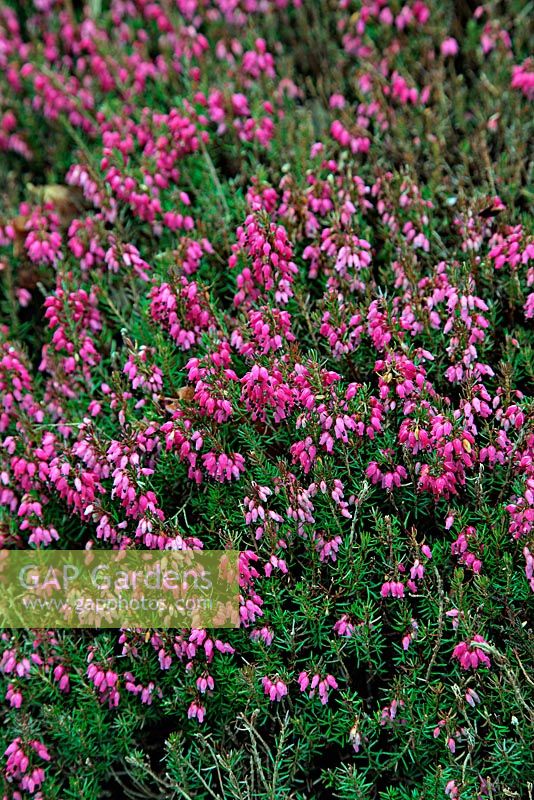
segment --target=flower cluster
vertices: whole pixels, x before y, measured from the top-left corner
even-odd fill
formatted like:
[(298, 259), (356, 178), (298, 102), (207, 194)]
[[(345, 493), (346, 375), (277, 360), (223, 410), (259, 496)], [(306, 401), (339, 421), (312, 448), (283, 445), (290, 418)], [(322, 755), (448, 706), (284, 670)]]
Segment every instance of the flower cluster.
[(467, 670), (472, 669), (476, 670), (481, 665), (490, 668), (491, 662), (488, 656), (483, 649), (477, 646), (479, 644), (487, 644), (481, 635), (475, 634), (472, 638), (471, 642), (462, 641), (455, 647), (452, 656), (459, 661), (462, 669)]
[(318, 673), (311, 675), (308, 672), (304, 671), (299, 674), (298, 681), (300, 691), (304, 693), (307, 691), (310, 698), (314, 698), (316, 691), (323, 706), (328, 703), (330, 690), (338, 690), (338, 684), (335, 678), (329, 674), (322, 676)]
[(43, 767), (35, 765), (36, 760), (50, 762), (50, 755), (45, 745), (37, 740), (31, 740), (24, 746), (20, 736), (13, 740), (4, 753), (6, 757), (5, 774), (8, 781), (16, 784), (19, 789), (32, 795), (36, 800), (40, 800), (45, 796), (39, 791), (45, 779), (45, 771)]

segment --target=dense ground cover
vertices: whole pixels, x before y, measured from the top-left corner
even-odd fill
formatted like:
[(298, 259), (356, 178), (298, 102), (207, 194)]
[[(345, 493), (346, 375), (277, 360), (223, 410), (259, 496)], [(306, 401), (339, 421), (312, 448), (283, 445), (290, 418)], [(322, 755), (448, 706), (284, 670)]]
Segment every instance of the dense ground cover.
[(117, 0), (4, 2), (0, 3), (0, 267), (2, 323), (0, 330), (0, 534), (3, 548), (235, 548), (241, 550), (242, 626), (234, 631), (4, 631), (1, 638), (3, 791), (5, 798), (234, 798), (238, 800), (326, 798), (532, 798), (533, 777), (534, 433), (532, 411), (534, 280), (531, 149), (534, 61), (529, 58), (531, 3), (368, 0)]

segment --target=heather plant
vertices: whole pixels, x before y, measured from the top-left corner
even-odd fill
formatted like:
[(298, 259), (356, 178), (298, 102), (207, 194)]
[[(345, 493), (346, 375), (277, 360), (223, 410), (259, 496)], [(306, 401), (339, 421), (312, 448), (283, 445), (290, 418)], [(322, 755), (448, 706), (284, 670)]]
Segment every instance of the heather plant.
[(393, 800), (531, 798), (534, 791), (534, 474), (533, 375), (534, 251), (532, 160), (534, 73), (529, 2), (447, 3), (387, 0), (1, 0), (0, 5), (0, 309), (0, 541), (2, 548), (240, 550), (240, 627), (235, 629), (5, 630), (0, 633), (2, 796), (7, 800), (55, 800), (112, 798), (206, 800), (365, 799)]

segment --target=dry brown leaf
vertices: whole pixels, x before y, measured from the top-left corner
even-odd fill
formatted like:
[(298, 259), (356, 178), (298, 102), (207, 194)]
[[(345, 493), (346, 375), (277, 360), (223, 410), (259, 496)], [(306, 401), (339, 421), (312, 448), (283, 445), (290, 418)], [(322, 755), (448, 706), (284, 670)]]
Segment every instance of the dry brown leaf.
[(80, 188), (57, 184), (42, 186), (42, 197), (43, 203), (51, 203), (60, 219), (60, 223), (62, 227), (67, 227), (78, 214), (83, 210), (85, 203), (84, 197)]
[(16, 257), (20, 256), (23, 252), (23, 244), (27, 234), (25, 229), (25, 225), (29, 218), (27, 215), (20, 215), (11, 220), (11, 221), (15, 234), (13, 245), (13, 252)]
[(175, 398), (165, 398), (165, 408), (168, 412), (172, 412), (183, 406), (184, 402), (188, 403), (192, 401), (195, 393), (194, 387), (190, 386), (185, 386), (177, 390)]

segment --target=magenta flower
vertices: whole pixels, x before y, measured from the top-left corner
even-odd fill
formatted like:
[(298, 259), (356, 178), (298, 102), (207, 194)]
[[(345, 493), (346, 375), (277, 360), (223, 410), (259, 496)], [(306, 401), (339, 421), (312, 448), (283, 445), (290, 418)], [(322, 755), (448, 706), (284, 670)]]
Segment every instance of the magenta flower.
[(448, 37), (442, 41), (440, 48), (441, 54), (445, 57), (455, 56), (459, 52), (459, 48), (458, 43), (456, 39), (452, 37)]
[(487, 644), (481, 635), (477, 634), (473, 636), (471, 641), (464, 641), (459, 643), (453, 650), (452, 657), (458, 660), (463, 670), (476, 669), (481, 665), (491, 669), (491, 662), (487, 654), (479, 647), (478, 648), (476, 643)]
[(288, 694), (288, 690), (286, 684), (278, 677), (272, 679), (265, 675), (261, 680), (266, 695), (268, 695), (271, 702), (279, 702), (282, 698)]
[(343, 614), (341, 618), (337, 621), (333, 627), (334, 630), (337, 635), (349, 638), (353, 635), (355, 627), (351, 621), (349, 615)]
[(299, 675), (297, 680), (301, 692), (306, 692), (309, 688), (308, 697), (313, 698), (317, 693), (322, 704), (324, 705), (328, 702), (330, 690), (338, 690), (338, 685), (336, 680), (333, 676), (329, 674), (322, 676), (318, 673), (313, 674), (310, 679), (310, 674), (304, 670)]
[(382, 585), (380, 593), (382, 597), (385, 598), (390, 596), (400, 598), (404, 597), (405, 588), (401, 581), (387, 581)]
[(205, 716), (205, 708), (198, 700), (194, 700), (190, 705), (187, 713), (188, 719), (197, 719), (198, 723), (203, 723)]

